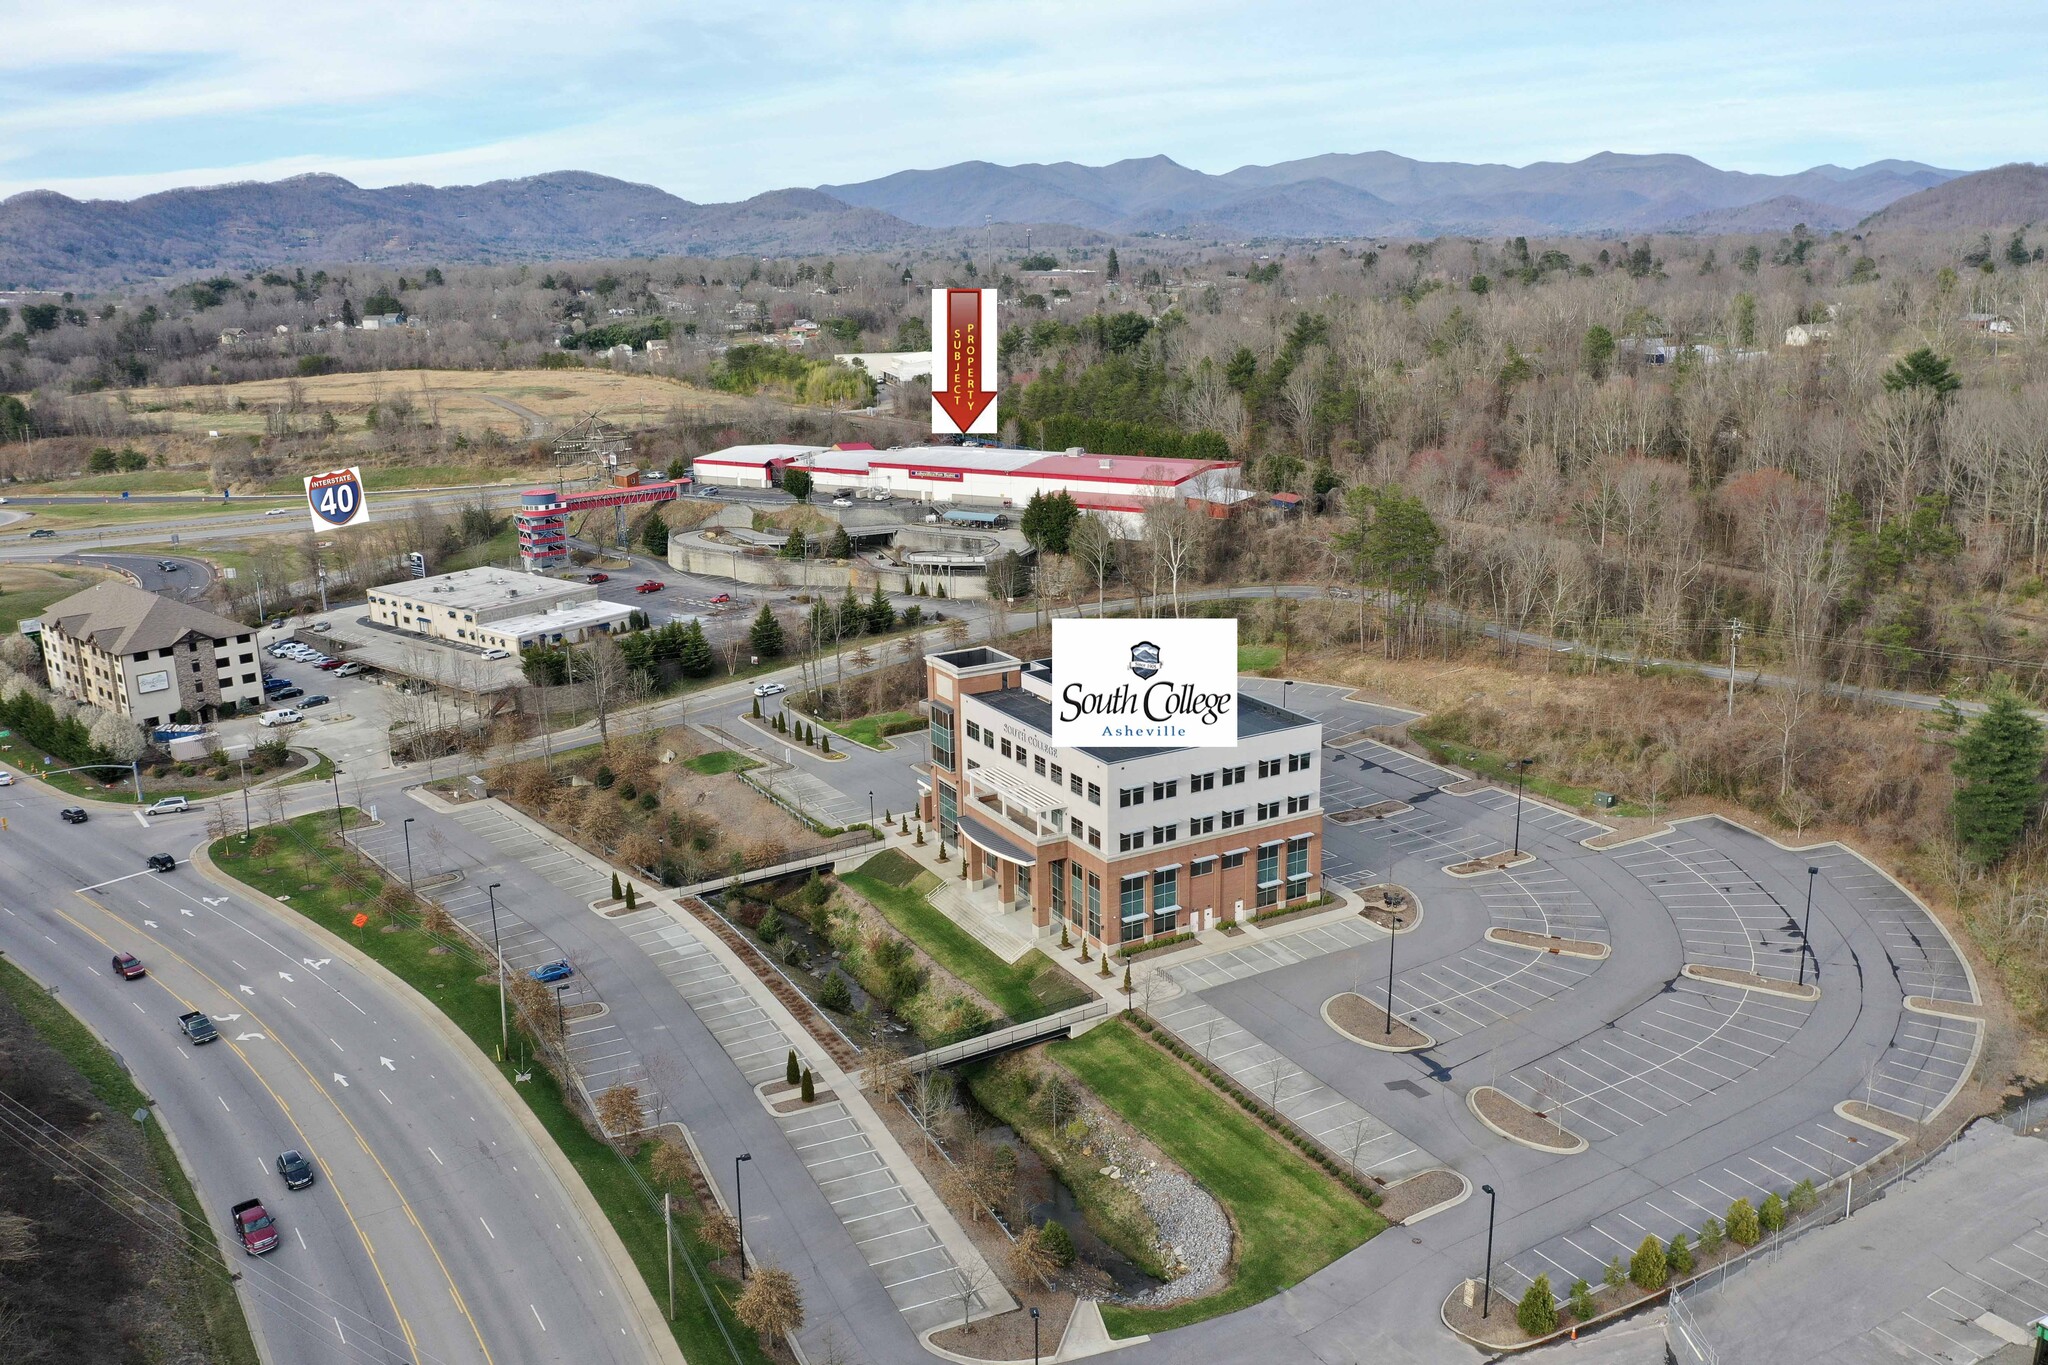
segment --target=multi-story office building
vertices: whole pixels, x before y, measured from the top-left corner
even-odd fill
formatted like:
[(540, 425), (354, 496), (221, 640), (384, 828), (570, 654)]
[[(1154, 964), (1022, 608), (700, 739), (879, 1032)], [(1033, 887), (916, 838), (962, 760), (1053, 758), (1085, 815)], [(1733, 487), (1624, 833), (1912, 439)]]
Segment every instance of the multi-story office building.
[(45, 664), (53, 691), (128, 717), (146, 728), (168, 723), (181, 713), (202, 722), (262, 707), (264, 695), (252, 628), (178, 600), (110, 580), (55, 603), (41, 616)]
[(1307, 717), (1240, 694), (1237, 747), (1061, 747), (1051, 743), (1051, 661), (1026, 662), (987, 647), (933, 653), (926, 660), (932, 759), (920, 776), (922, 816), (963, 859), (970, 885), (994, 888), (1001, 911), (1029, 907), (1039, 932), (1056, 932), (1062, 920), (1074, 935), (1113, 946), (1180, 930), (1207, 928), (1321, 894), (1320, 724)]

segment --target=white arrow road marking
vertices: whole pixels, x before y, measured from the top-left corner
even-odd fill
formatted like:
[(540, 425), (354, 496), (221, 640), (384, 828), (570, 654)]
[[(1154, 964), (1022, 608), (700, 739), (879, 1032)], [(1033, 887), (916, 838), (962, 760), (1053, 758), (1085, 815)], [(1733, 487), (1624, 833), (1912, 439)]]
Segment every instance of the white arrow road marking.
[(158, 923), (153, 920), (145, 919), (143, 922), (144, 926), (151, 929), (155, 929), (159, 927)]
[(342, 1086), (347, 1087), (349, 1083), (346, 1077), (340, 1073), (333, 1073), (333, 1080)]
[(246, 985), (239, 985), (238, 990), (245, 995), (253, 996), (254, 990)]
[(202, 902), (209, 907), (216, 907), (219, 905), (228, 903), (229, 898), (225, 897), (218, 898), (208, 897), (202, 897)]
[(237, 1035), (236, 1041), (262, 1040), (266, 1040), (266, 1035), (254, 1032), (250, 1032)]
[(237, 1021), (244, 1016), (238, 1013), (218, 1015), (214, 1016), (216, 1020), (230, 1022)]
[(392, 1059), (380, 1056), (379, 1060), (382, 1065), (387, 1069), (395, 1072), (396, 1068)]
[(318, 971), (333, 960), (330, 958), (323, 958), (318, 960), (307, 958), (301, 958), (303, 964)]
[(293, 977), (289, 974), (280, 970), (278, 973), (279, 978), (288, 983), (293, 982)]
[(187, 917), (194, 917), (194, 912), (185, 907), (180, 907), (180, 915)]

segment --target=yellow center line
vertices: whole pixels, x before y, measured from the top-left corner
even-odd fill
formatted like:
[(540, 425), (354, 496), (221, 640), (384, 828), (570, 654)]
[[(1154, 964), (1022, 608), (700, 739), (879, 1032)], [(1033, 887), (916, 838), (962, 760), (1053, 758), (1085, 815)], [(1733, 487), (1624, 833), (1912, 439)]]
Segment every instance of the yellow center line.
[[(478, 1325), (431, 1236), (420, 1222), (398, 1183), (330, 1091), (274, 1029), (264, 1023), (267, 1039), (277, 1045), (330, 1105), (338, 1118), (347, 1126), (365, 1155), (375, 1164), (440, 1269), (454, 1303), (471, 1328), (486, 1365), (495, 1363)], [(336, 1195), (363, 1244), (413, 1356), (415, 1365), (419, 1365), (419, 1352), (414, 1336), (397, 1304), (368, 1238), (337, 1186)], [(234, 992), (160, 939), (152, 939), (158, 949), (216, 988), (226, 999), (235, 1000)], [(261, 1075), (242, 1048), (229, 1042), (255, 1078), (272, 1097), (305, 1139), (285, 1102)], [(112, 951), (112, 945), (98, 933), (59, 908), (54, 912)], [(81, 892), (81, 898), (132, 932), (134, 928), (109, 909)], [(242, 1005), (251, 1021), (262, 1022), (252, 1005)], [(182, 1000), (167, 984), (165, 991)], [(188, 1010), (198, 1006), (187, 1002)], [(230, 1041), (223, 1034), (220, 1041)]]

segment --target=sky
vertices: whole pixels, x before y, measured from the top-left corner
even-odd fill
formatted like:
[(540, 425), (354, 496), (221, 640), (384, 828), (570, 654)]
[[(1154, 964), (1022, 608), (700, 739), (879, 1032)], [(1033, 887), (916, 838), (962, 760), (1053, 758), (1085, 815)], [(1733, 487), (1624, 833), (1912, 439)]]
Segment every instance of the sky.
[(1981, 0), (1971, 5), (1728, 0), (1706, 5), (1516, 0), (1256, 0), (944, 0), (679, 3), (674, 0), (299, 0), (287, 5), (241, 0), (0, 0), (0, 197), (39, 187), (82, 197), (126, 198), (169, 188), (328, 171), (364, 185), (469, 183), (574, 168), (647, 183), (699, 202), (731, 201), (779, 187), (847, 182), (965, 160), (1102, 162), (1161, 154), (1208, 173), (1326, 153), (1386, 150), (1421, 159), (1476, 162), (1572, 161), (1599, 151), (1688, 153), (1722, 168), (1777, 173), (1897, 157), (1963, 170), (2048, 157), (2048, 7), (2037, 0)]

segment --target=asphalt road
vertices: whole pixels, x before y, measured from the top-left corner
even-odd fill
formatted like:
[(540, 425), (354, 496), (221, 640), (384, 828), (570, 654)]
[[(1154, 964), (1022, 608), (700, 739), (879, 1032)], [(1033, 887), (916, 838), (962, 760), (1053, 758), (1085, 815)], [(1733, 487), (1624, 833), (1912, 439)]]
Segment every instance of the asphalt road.
[[(105, 553), (75, 553), (56, 557), (52, 562), (116, 569), (134, 575), (137, 585), (146, 590), (188, 601), (198, 601), (204, 598), (214, 582), (213, 568), (207, 562), (196, 558)], [(160, 567), (165, 562), (179, 565), (179, 569), (167, 571)]]
[[(156, 1104), (224, 1241), (228, 1204), (260, 1196), (284, 1228), (281, 1247), (260, 1259), (229, 1253), (269, 1361), (553, 1362), (652, 1359), (623, 1285), (527, 1129), (509, 1117), (455, 1042), (424, 1020), (418, 1000), (353, 967), (295, 919), (208, 879), (183, 857), (205, 833), (204, 814), (160, 818), (148, 829), (134, 812), (97, 805), (89, 825), (62, 825), (55, 812), (68, 801), (28, 783), (0, 792), (12, 852), (0, 865), (0, 917), (8, 952), (101, 1033)], [(311, 1190), (287, 1193), (271, 1162), (287, 1146), (312, 1155), (322, 1178)], [(207, 1011), (223, 1030), (221, 1042), (194, 1048), (177, 1029), (176, 1016), (188, 1007)], [(120, 981), (107, 965), (113, 950), (133, 951), (151, 967), (146, 980)], [(172, 850), (181, 862), (169, 875), (142, 870), (146, 854)]]

